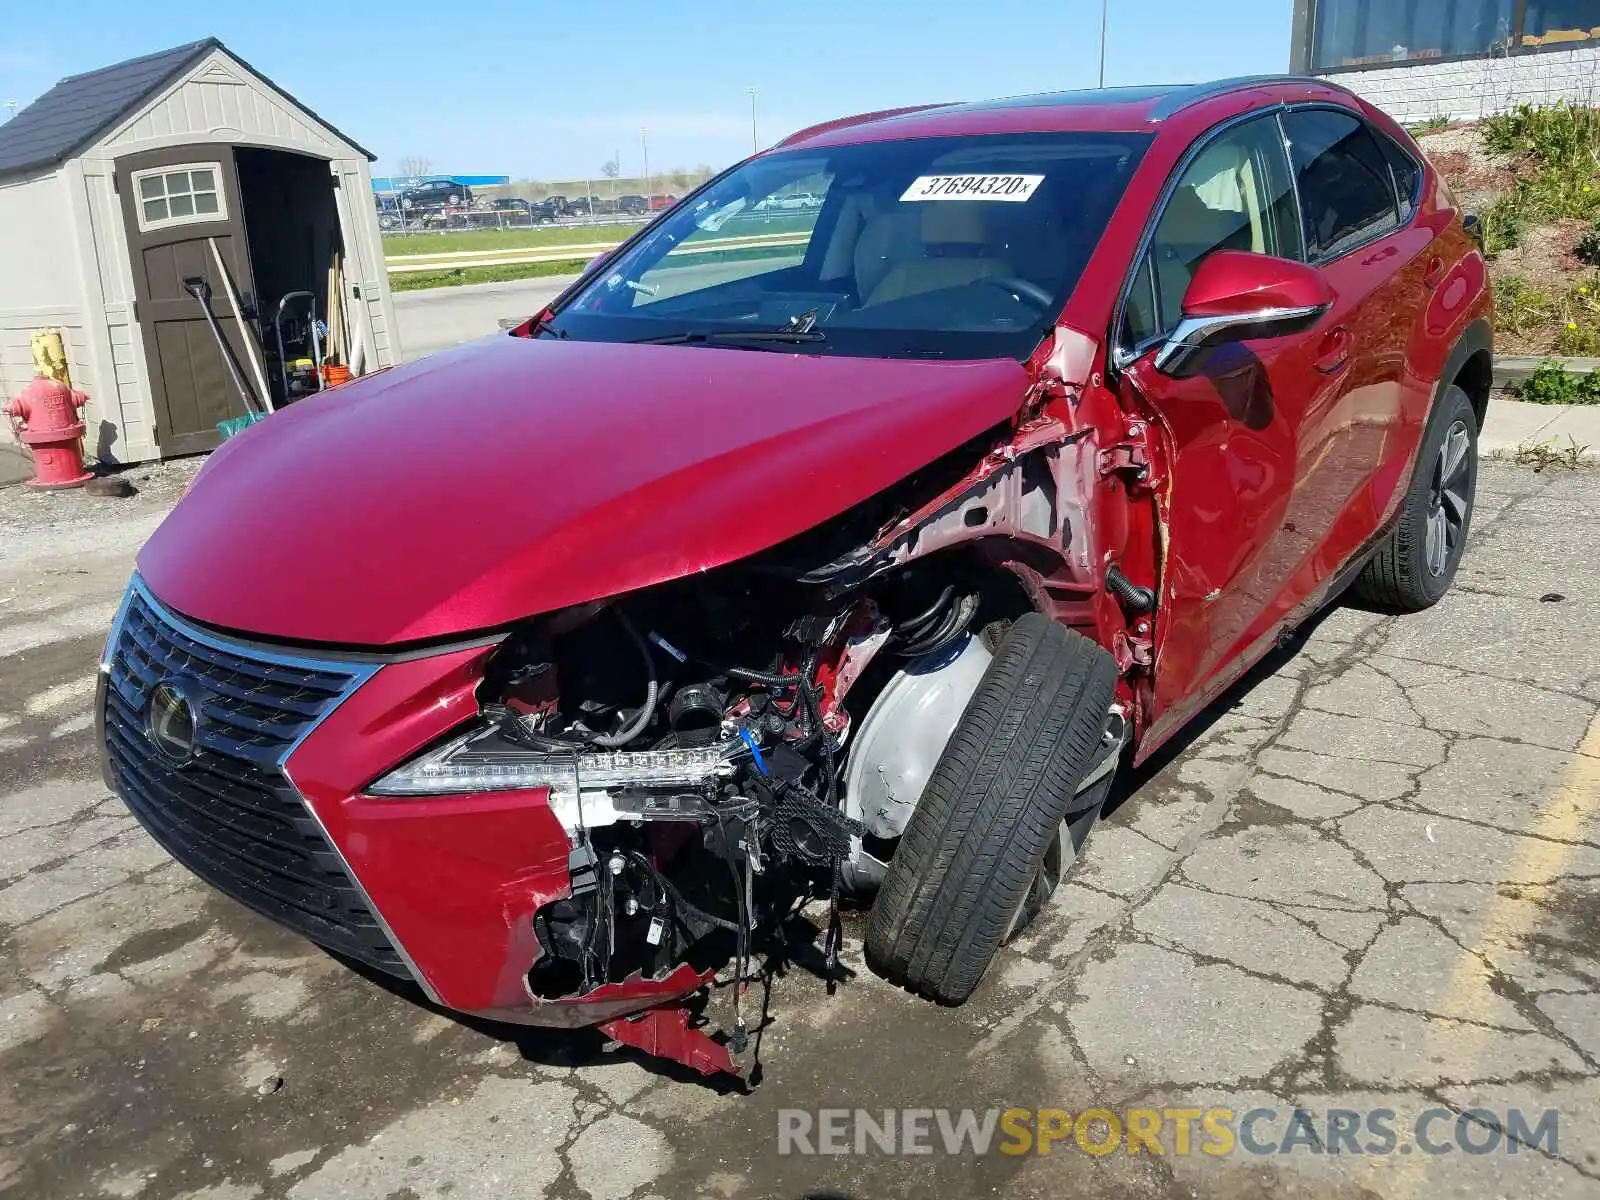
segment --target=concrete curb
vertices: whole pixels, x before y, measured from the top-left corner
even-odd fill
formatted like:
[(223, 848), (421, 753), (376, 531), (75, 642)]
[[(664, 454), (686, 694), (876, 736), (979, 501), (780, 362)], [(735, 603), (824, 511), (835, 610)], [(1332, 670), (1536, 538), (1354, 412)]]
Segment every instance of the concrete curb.
[(1600, 462), (1600, 406), (1536, 405), (1509, 399), (1509, 390), (1531, 377), (1541, 363), (1554, 360), (1576, 376), (1600, 371), (1600, 358), (1584, 357), (1497, 355), (1493, 373), (1493, 390), (1485, 427), (1480, 434), (1479, 453), (1484, 457), (1513, 459), (1519, 447), (1543, 443), (1558, 451), (1571, 449), (1574, 442), (1581, 449), (1579, 456), (1584, 462)]
[(1496, 391), (1507, 390), (1531, 377), (1538, 366), (1547, 360), (1558, 362), (1573, 374), (1584, 375), (1600, 370), (1600, 358), (1548, 356), (1497, 356), (1494, 363), (1493, 386)]
[(1535, 405), (1494, 396), (1489, 401), (1487, 418), (1479, 440), (1480, 456), (1507, 459), (1514, 458), (1519, 447), (1543, 443), (1559, 451), (1569, 449), (1574, 442), (1581, 450), (1580, 458), (1587, 462), (1600, 462), (1600, 406)]

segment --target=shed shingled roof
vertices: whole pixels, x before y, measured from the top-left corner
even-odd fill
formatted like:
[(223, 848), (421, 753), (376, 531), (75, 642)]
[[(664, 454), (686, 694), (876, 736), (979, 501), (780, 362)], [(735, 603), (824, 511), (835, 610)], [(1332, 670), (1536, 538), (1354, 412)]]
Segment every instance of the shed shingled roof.
[(0, 176), (58, 164), (82, 150), (215, 49), (222, 49), (303, 112), (372, 159), (372, 155), (236, 56), (212, 37), (63, 79), (0, 127)]

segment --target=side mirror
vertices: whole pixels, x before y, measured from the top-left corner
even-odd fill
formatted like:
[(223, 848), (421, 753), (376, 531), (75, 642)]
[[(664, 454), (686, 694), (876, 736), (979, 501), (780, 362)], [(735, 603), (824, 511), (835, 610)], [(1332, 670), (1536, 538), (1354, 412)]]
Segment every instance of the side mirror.
[(1184, 295), (1181, 320), (1156, 355), (1153, 366), (1166, 375), (1181, 377), (1190, 371), (1204, 351), (1224, 343), (1294, 334), (1311, 327), (1330, 308), (1334, 297), (1320, 273), (1303, 263), (1244, 251), (1220, 250), (1208, 255), (1197, 269)]

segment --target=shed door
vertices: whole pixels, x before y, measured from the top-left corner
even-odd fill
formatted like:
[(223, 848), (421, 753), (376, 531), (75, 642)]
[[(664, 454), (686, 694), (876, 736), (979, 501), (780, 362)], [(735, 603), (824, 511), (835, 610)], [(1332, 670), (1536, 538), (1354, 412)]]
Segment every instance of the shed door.
[(202, 277), (210, 284), (212, 309), (247, 382), (252, 378), (244, 338), (229, 303), (227, 283), (218, 271), (209, 241), (214, 238), (249, 319), (255, 307), (254, 285), (232, 146), (225, 144), (197, 144), (119, 158), (115, 167), (132, 260), (138, 316), (151, 377), (157, 442), (164, 456), (206, 451), (218, 445), (217, 423), (244, 414), (243, 404), (200, 304), (183, 286), (186, 278)]

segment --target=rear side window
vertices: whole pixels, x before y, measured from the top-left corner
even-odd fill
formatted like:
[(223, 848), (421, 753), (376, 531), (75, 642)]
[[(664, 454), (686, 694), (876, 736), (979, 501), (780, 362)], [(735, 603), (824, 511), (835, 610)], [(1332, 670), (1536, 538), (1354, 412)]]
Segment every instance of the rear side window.
[(1302, 209), (1307, 253), (1314, 261), (1334, 258), (1399, 225), (1396, 200), (1389, 162), (1366, 124), (1350, 114), (1324, 109), (1309, 109), (1285, 113), (1283, 120)]

